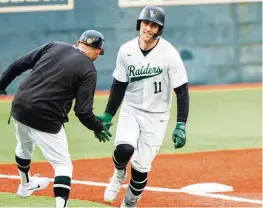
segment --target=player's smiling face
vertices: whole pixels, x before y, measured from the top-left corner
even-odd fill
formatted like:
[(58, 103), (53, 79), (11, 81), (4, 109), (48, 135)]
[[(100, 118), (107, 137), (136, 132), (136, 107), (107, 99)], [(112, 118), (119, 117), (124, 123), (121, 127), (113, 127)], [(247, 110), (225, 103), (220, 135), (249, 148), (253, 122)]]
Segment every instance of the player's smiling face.
[(153, 40), (153, 38), (154, 34), (158, 33), (159, 27), (159, 25), (153, 22), (149, 21), (141, 21), (140, 30), (140, 35), (141, 39), (145, 42), (149, 42)]

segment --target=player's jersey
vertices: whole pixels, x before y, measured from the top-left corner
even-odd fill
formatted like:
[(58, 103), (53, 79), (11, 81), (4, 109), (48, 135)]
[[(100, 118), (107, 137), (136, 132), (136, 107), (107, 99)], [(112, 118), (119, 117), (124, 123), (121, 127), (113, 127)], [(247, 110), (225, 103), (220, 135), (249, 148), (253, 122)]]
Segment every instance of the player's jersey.
[(154, 112), (166, 112), (170, 110), (171, 105), (173, 88), (176, 88), (189, 81), (182, 61), (176, 49), (168, 42), (162, 38), (161, 38), (156, 46), (145, 57), (142, 53), (139, 46), (138, 38), (136, 38), (122, 45), (119, 50), (116, 64), (116, 68), (113, 74), (114, 78), (122, 82), (129, 82), (124, 98), (124, 102), (134, 107), (145, 111)]

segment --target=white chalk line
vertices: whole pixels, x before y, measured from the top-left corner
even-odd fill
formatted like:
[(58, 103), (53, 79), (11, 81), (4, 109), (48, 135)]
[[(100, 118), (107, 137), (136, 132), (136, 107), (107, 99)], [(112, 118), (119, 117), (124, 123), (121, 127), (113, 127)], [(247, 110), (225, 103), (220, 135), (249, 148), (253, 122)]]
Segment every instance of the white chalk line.
[[(148, 186), (144, 188), (146, 189), (144, 190), (156, 192), (176, 193), (183, 193), (191, 195), (206, 197), (212, 198), (225, 200), (230, 201), (241, 202), (253, 204), (263, 204), (263, 201), (259, 200), (245, 198), (239, 197), (231, 196), (220, 194), (209, 193), (197, 192), (186, 191), (181, 189), (182, 188), (176, 189), (167, 188), (157, 187), (150, 187)], [(74, 184), (84, 185), (91, 186), (96, 186), (105, 187), (109, 184), (108, 183), (98, 182), (88, 181), (72, 180), (71, 183)], [(0, 174), (0, 178), (15, 179), (20, 179), (20, 176)], [(125, 184), (121, 187), (126, 188), (127, 188), (127, 184)], [(51, 182), (54, 182), (54, 179), (50, 179)]]

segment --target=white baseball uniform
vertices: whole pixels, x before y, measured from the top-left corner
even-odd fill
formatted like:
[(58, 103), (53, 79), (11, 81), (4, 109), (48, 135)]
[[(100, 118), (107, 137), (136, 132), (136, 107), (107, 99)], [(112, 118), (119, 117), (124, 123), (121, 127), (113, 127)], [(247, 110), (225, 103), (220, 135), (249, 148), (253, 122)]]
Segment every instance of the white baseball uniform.
[(178, 52), (169, 42), (160, 37), (158, 44), (144, 57), (139, 46), (138, 37), (121, 46), (118, 53), (116, 67), (113, 75), (115, 79), (121, 82), (129, 82), (125, 95), (119, 118), (118, 123), (115, 141), (115, 145), (126, 143), (130, 144), (135, 148), (135, 152), (131, 160), (132, 166), (137, 170), (141, 172), (148, 172), (151, 168), (151, 163), (156, 155), (163, 141), (169, 117), (172, 98), (173, 88), (176, 88), (189, 81), (188, 80), (185, 68)]

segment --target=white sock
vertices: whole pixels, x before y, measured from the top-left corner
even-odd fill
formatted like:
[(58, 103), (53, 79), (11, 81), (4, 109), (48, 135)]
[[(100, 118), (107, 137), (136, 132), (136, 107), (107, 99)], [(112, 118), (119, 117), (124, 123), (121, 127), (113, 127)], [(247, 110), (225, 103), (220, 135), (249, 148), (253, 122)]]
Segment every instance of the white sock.
[(26, 173), (19, 170), (18, 169), (19, 173), (22, 186), (23, 185), (24, 185), (30, 182), (30, 172), (28, 172)]
[(118, 178), (119, 177), (123, 177), (125, 173), (126, 169), (122, 170), (119, 170), (115, 168), (115, 172)]
[(61, 197), (56, 197), (56, 208), (66, 208), (67, 207), (68, 199), (65, 206), (65, 200)]

